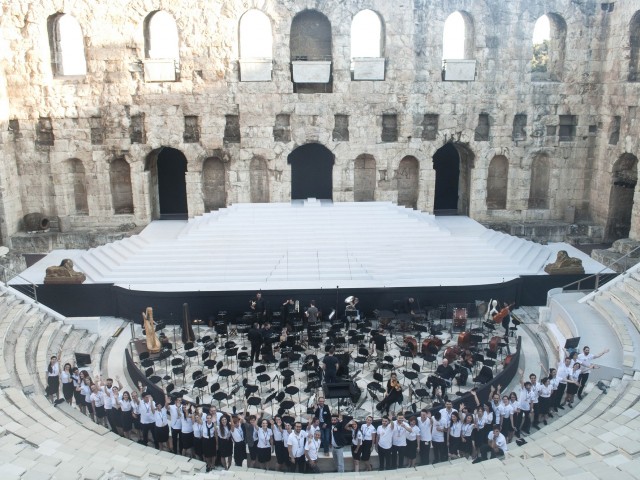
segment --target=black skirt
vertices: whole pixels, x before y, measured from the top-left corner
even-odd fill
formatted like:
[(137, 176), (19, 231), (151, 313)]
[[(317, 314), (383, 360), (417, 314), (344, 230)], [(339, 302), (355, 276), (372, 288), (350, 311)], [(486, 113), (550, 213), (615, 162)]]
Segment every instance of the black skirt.
[(203, 455), (203, 439), (200, 437), (195, 437), (194, 435), (193, 442), (193, 446), (194, 452), (197, 456), (202, 457)]
[(405, 457), (411, 460), (415, 460), (416, 459), (417, 449), (417, 440), (407, 440), (407, 444), (405, 450)]
[(357, 461), (361, 460), (362, 452), (362, 444), (358, 449), (358, 446), (352, 444), (351, 447), (352, 458)]
[(218, 446), (217, 453), (218, 451), (218, 456), (223, 457), (232, 457), (233, 446), (231, 438), (224, 439), (222, 438), (218, 438)]
[(67, 383), (63, 383), (62, 386), (62, 390), (64, 399), (68, 402), (71, 402), (71, 400), (74, 396), (75, 389), (72, 381)]
[(457, 455), (460, 445), (461, 442), (460, 437), (449, 436), (449, 453), (452, 454)]
[(123, 431), (127, 432), (131, 430), (133, 426), (133, 420), (132, 411), (130, 410), (128, 411), (122, 411), (121, 414), (121, 425), (123, 429)]
[(257, 458), (259, 463), (268, 463), (271, 459), (271, 447), (268, 447), (264, 448), (258, 448), (257, 451)]
[(73, 395), (77, 406), (80, 407), (86, 406), (85, 402), (84, 397), (81, 393), (81, 392), (74, 389)]
[(95, 409), (95, 413), (97, 418), (104, 418), (106, 414), (105, 411), (104, 406), (96, 406)]
[(274, 442), (275, 448), (276, 462), (280, 465), (286, 464), (288, 460), (288, 451), (284, 444), (283, 440)]
[(372, 440), (363, 440), (361, 450), (362, 451), (361, 456), (361, 460), (363, 461), (367, 461), (370, 459), (372, 448)]
[(168, 425), (166, 425), (161, 427), (155, 426), (155, 430), (156, 440), (159, 443), (164, 443), (168, 442), (169, 436), (169, 429)]
[(185, 451), (186, 450), (193, 448), (194, 444), (194, 436), (193, 432), (187, 432), (189, 433), (182, 432), (181, 437), (182, 447)]
[(59, 385), (60, 381), (58, 376), (48, 376), (47, 379), (47, 395), (52, 395), (56, 394), (56, 396), (59, 392)]
[(577, 392), (579, 388), (579, 385), (572, 383), (567, 383), (567, 387), (566, 392), (568, 395), (575, 395)]
[(202, 448), (203, 456), (206, 457), (214, 457), (216, 453), (216, 439), (214, 438), (204, 438), (203, 436), (202, 441)]
[(464, 438), (464, 441), (461, 440), (459, 447), (459, 450), (469, 455), (472, 453), (472, 449), (473, 443), (472, 436), (465, 436), (460, 438)]
[(549, 414), (550, 404), (551, 400), (550, 397), (539, 397), (539, 404), (538, 406), (539, 410), (539, 414), (545, 415)]

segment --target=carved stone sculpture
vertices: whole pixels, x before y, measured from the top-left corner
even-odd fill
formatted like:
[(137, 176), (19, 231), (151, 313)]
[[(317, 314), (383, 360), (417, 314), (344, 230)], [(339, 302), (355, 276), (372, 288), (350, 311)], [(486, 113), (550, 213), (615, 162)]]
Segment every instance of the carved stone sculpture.
[(84, 273), (75, 271), (73, 261), (70, 259), (64, 259), (59, 266), (51, 266), (46, 269), (46, 274), (44, 280), (44, 284), (81, 284), (87, 279)]
[(570, 257), (566, 251), (563, 250), (559, 251), (555, 262), (546, 265), (544, 269), (546, 273), (552, 275), (563, 274), (561, 275), (574, 274), (585, 274), (581, 259)]

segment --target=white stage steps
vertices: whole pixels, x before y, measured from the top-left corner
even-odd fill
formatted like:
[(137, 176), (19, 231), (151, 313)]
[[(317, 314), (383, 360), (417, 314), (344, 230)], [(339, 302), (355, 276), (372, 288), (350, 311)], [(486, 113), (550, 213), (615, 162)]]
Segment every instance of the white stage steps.
[(219, 291), (259, 289), (326, 288), (369, 288), (411, 286), (472, 285), (498, 283), (525, 275), (541, 274), (545, 265), (554, 260), (558, 249), (567, 249), (572, 256), (580, 253), (564, 244), (545, 246), (488, 229), (466, 217), (437, 217), (387, 202), (343, 203), (320, 202), (311, 199), (303, 202), (255, 204), (238, 204), (185, 221), (154, 221), (138, 235), (85, 251), (72, 250), (55, 251), (22, 274), (35, 283), (42, 283), (45, 267), (57, 264), (64, 258), (72, 258), (77, 269), (87, 275), (87, 283), (112, 283), (133, 289), (183, 291)]

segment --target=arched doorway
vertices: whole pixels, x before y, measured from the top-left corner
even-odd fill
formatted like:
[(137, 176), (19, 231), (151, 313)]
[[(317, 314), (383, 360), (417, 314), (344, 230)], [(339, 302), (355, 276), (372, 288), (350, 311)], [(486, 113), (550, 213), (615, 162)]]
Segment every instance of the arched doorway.
[(612, 181), (609, 204), (609, 215), (607, 223), (606, 239), (610, 241), (616, 240), (622, 238), (628, 238), (630, 232), (632, 212), (634, 201), (634, 193), (638, 178), (637, 166), (638, 160), (634, 155), (625, 152), (616, 162), (613, 168), (612, 177)]
[(469, 192), (470, 188), (470, 172), (473, 162), (474, 154), (463, 145), (448, 143), (436, 151), (433, 157), (433, 167), (436, 172), (434, 203), (434, 214), (445, 215), (468, 214), (470, 198)]
[(416, 209), (417, 207), (419, 184), (419, 162), (414, 156), (405, 156), (400, 162), (396, 175), (398, 194), (397, 205)]
[(332, 200), (332, 173), (334, 161), (334, 156), (327, 148), (320, 144), (311, 143), (296, 148), (288, 157), (288, 162), (291, 166), (291, 199), (295, 200), (311, 198), (324, 199)]
[(157, 196), (153, 206), (153, 217), (165, 220), (188, 219), (188, 211), (185, 176), (187, 169), (187, 160), (183, 153), (176, 149), (168, 147), (163, 147), (150, 153), (147, 159), (146, 170), (151, 171), (152, 186), (150, 192), (157, 192)]

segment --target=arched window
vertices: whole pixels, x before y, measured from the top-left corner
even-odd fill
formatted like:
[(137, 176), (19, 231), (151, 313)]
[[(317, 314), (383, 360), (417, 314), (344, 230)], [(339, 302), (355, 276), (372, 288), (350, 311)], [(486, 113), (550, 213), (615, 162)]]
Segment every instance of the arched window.
[(269, 17), (261, 11), (252, 8), (241, 16), (239, 28), (239, 51), (241, 59), (266, 59), (271, 60), (273, 57), (273, 46), (272, 27)]
[(630, 25), (629, 37), (630, 41), (630, 59), (628, 80), (632, 82), (640, 81), (640, 11), (637, 11), (633, 16)]
[(474, 24), (471, 16), (465, 12), (457, 11), (450, 15), (445, 22), (443, 34), (443, 61), (448, 60), (463, 59), (470, 60), (474, 58), (475, 42)]
[(115, 214), (132, 214), (134, 210), (133, 205), (133, 200), (131, 178), (129, 165), (125, 159), (121, 157), (112, 161), (110, 165), (110, 183), (113, 209)]
[(290, 33), (290, 55), (292, 63), (292, 70), (295, 93), (328, 93), (332, 92), (331, 75), (332, 45), (332, 31), (331, 24), (326, 16), (315, 10), (304, 10), (296, 15), (292, 21)]
[(550, 170), (550, 162), (548, 157), (544, 154), (536, 157), (533, 161), (531, 167), (531, 177), (530, 190), (528, 204), (529, 209), (549, 209), (549, 192)]
[(73, 187), (74, 207), (74, 214), (79, 215), (88, 215), (88, 206), (86, 185), (85, 170), (82, 161), (74, 158), (69, 160), (68, 163), (69, 172), (71, 176), (70, 180)]
[(507, 158), (501, 155), (493, 157), (489, 165), (487, 181), (487, 190), (486, 205), (488, 210), (502, 209), (506, 209), (508, 177), (509, 166)]
[(252, 203), (269, 203), (268, 177), (268, 173), (266, 160), (261, 157), (255, 157), (251, 160), (250, 167), (250, 199)]
[(376, 182), (376, 162), (374, 156), (367, 154), (361, 154), (355, 159), (354, 166), (354, 201), (357, 202), (374, 201)]
[(172, 15), (164, 11), (160, 10), (151, 13), (146, 17), (144, 25), (145, 53), (146, 60), (144, 63), (144, 77), (146, 81), (156, 82), (176, 81), (180, 70), (179, 41), (178, 29), (175, 21)]
[(57, 14), (50, 17), (48, 23), (52, 68), (55, 75), (66, 76), (81, 76), (86, 75), (86, 61), (84, 49), (84, 40), (81, 28), (78, 22), (72, 15), (66, 14)]
[(351, 26), (351, 58), (362, 57), (383, 57), (383, 51), (382, 22), (378, 14), (371, 10), (366, 9), (359, 12), (354, 16)]
[(225, 167), (223, 162), (219, 158), (211, 157), (204, 161), (202, 173), (202, 183), (205, 212), (217, 210), (226, 206), (226, 194)]
[(562, 17), (553, 13), (549, 13), (538, 18), (534, 27), (533, 38), (533, 49), (531, 69), (532, 73), (532, 79), (535, 81), (560, 81), (564, 64), (566, 33), (566, 23)]

